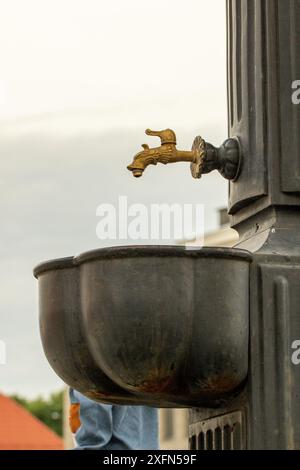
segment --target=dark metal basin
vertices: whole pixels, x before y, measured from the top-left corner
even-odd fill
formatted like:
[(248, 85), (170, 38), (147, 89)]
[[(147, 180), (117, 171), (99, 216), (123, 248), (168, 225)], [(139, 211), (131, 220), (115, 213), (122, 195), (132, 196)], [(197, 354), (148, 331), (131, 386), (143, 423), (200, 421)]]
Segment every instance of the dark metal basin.
[(249, 302), (249, 264), (252, 256), (247, 252), (237, 249), (217, 248), (187, 249), (183, 247), (159, 246), (131, 247), (100, 249), (85, 253), (77, 257), (45, 262), (36, 267), (34, 272), (39, 281), (40, 301), (40, 321), (42, 341), (46, 355), (52, 367), (65, 382), (90, 397), (100, 401), (122, 404), (147, 404), (157, 406), (214, 406), (238, 392), (246, 379), (248, 366)]

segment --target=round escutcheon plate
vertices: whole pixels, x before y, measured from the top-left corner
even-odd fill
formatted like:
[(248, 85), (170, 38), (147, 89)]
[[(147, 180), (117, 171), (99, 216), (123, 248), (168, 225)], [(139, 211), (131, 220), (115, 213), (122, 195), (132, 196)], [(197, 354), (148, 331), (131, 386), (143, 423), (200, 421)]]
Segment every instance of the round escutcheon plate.
[(190, 166), (191, 173), (193, 177), (197, 179), (201, 178), (204, 164), (206, 156), (205, 145), (205, 141), (199, 136), (197, 136), (194, 141), (192, 147), (192, 151), (194, 151), (196, 156), (195, 162), (192, 162)]

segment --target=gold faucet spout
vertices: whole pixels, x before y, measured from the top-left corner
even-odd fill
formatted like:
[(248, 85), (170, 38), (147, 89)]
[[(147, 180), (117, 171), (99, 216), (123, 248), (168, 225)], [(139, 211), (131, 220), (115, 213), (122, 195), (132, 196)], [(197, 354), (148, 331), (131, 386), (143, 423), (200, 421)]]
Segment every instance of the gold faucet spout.
[(190, 170), (193, 178), (201, 178), (202, 174), (207, 174), (214, 170), (218, 170), (221, 175), (228, 180), (235, 182), (239, 176), (242, 166), (242, 159), (241, 146), (238, 138), (232, 137), (224, 141), (222, 145), (218, 148), (206, 142), (199, 136), (195, 137), (191, 151), (179, 150), (176, 147), (176, 136), (174, 131), (170, 129), (166, 129), (161, 131), (155, 131), (147, 129), (145, 134), (159, 137), (161, 141), (161, 147), (150, 148), (147, 144), (142, 144), (143, 150), (136, 154), (131, 164), (127, 167), (132, 173), (134, 177), (141, 177), (147, 166), (152, 165), (173, 163), (180, 162), (190, 162)]
[(162, 131), (154, 131), (147, 129), (145, 134), (152, 136), (158, 136), (161, 140), (161, 147), (149, 148), (148, 144), (143, 144), (142, 146), (144, 150), (136, 154), (131, 164), (127, 167), (129, 171), (131, 171), (135, 177), (141, 177), (145, 169), (150, 165), (155, 165), (158, 163), (166, 164), (180, 162), (190, 162), (191, 164), (195, 164), (204, 158), (204, 152), (200, 153), (199, 149), (195, 148), (190, 151), (178, 150), (176, 147), (176, 135), (170, 128)]

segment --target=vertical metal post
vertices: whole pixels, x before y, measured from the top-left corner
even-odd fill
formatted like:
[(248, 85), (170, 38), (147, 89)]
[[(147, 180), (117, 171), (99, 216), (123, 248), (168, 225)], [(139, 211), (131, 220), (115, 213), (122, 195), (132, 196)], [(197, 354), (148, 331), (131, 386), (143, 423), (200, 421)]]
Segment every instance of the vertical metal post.
[(300, 365), (294, 364), (292, 358), (296, 341), (300, 339), (300, 107), (293, 99), (293, 84), (300, 79), (300, 0), (227, 0), (229, 135), (238, 137), (241, 143), (243, 158), (242, 172), (237, 182), (230, 183), (229, 208), (232, 226), (238, 230), (241, 240), (238, 246), (254, 252), (250, 283), (250, 359), (248, 380), (242, 393), (220, 410), (192, 410), (190, 416), (190, 436), (196, 439), (202, 428), (215, 430), (229, 426), (232, 434), (239, 428), (238, 447), (253, 449), (300, 449)]

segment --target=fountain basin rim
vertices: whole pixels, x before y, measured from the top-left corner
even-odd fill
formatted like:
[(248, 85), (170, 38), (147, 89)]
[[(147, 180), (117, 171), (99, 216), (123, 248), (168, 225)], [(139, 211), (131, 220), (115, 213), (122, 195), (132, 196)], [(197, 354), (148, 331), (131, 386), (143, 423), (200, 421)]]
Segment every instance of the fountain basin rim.
[(199, 258), (211, 258), (234, 259), (238, 259), (251, 262), (252, 258), (252, 253), (242, 249), (223, 247), (199, 247), (194, 248), (182, 246), (170, 245), (130, 245), (123, 246), (100, 248), (85, 252), (80, 255), (50, 260), (39, 263), (33, 270), (34, 275), (37, 279), (40, 274), (49, 271), (63, 269), (73, 268), (82, 264), (88, 261), (92, 261), (100, 259), (138, 258), (145, 257), (176, 257)]

